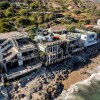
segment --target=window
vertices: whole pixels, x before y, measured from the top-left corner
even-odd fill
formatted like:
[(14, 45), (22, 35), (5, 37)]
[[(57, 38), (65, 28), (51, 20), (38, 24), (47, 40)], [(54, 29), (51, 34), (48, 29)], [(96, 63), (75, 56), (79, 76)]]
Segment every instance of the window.
[(93, 34), (88, 37), (90, 38), (94, 38), (96, 36)]
[(67, 31), (63, 31), (63, 34), (67, 34)]
[(77, 41), (74, 40), (69, 42), (71, 43), (69, 44), (73, 44)]
[(56, 32), (61, 35), (62, 33), (62, 31), (58, 31), (60, 32)]
[(11, 44), (9, 40), (8, 44)]
[(22, 56), (28, 56), (28, 52), (24, 52), (23, 51)]
[(48, 46), (47, 52), (51, 52), (52, 51), (50, 46), (49, 48)]
[(51, 52), (57, 52), (57, 45), (53, 46), (53, 51)]
[(57, 58), (57, 55), (53, 55), (52, 57), (51, 55), (51, 60), (53, 60)]
[(29, 54), (29, 55), (33, 53), (33, 50), (32, 50), (28, 52)]
[(85, 39), (88, 37), (84, 36), (84, 40)]

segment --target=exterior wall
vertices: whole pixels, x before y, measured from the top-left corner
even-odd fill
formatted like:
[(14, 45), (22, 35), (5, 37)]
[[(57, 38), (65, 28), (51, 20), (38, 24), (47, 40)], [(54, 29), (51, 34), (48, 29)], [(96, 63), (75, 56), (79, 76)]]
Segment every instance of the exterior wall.
[(20, 52), (16, 55), (20, 58), (22, 58), (22, 52)]
[(61, 34), (64, 34), (65, 30), (67, 33), (67, 30), (66, 29), (58, 30), (54, 30), (51, 28), (50, 28), (47, 30), (51, 33), (57, 33), (61, 32)]
[(0, 60), (3, 60), (3, 56), (1, 46), (0, 49)]
[(71, 56), (68, 52), (68, 45), (66, 44), (65, 43), (66, 49), (64, 52), (61, 47), (61, 46), (64, 42), (63, 41), (58, 44), (51, 45), (46, 47), (43, 45), (41, 45), (39, 46), (41, 51), (45, 52), (46, 56), (45, 54), (45, 59), (44, 64), (47, 66), (58, 62), (67, 58)]
[(19, 66), (23, 65), (23, 61), (18, 61)]
[(12, 44), (10, 44), (6, 45), (3, 49), (2, 47), (2, 52), (3, 52), (8, 49), (8, 48), (12, 46)]
[(97, 24), (98, 25), (100, 25), (100, 19), (98, 19)]
[[(88, 34), (86, 35), (82, 35), (81, 38), (83, 41), (85, 47), (93, 45), (97, 43), (97, 34), (90, 34), (90, 35)], [(91, 35), (95, 35), (93, 36), (95, 37), (90, 38)]]

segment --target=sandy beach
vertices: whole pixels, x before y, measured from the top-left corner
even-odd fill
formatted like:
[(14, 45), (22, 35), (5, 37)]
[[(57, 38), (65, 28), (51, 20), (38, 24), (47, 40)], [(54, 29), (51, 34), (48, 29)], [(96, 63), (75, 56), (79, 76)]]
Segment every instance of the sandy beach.
[(92, 62), (88, 64), (84, 66), (84, 67), (72, 72), (68, 75), (68, 79), (67, 79), (63, 81), (62, 82), (63, 86), (64, 84), (64, 89), (69, 89), (71, 85), (84, 80), (88, 78), (90, 75), (91, 74), (87, 72), (89, 72), (93, 70), (93, 69), (99, 65), (100, 65), (100, 55), (97, 56), (97, 57), (90, 59), (91, 61)]

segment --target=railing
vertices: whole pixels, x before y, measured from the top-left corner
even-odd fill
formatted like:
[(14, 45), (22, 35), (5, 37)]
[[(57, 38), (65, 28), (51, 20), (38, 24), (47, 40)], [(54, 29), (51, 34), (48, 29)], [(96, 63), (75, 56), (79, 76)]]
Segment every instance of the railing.
[(31, 44), (27, 45), (23, 46), (25, 47), (17, 47), (19, 48), (17, 49), (22, 51), (31, 49), (36, 48), (35, 45)]
[(11, 74), (9, 75), (7, 75), (7, 79), (10, 80), (8, 79), (12, 79), (21, 75), (25, 74), (34, 70), (41, 67), (42, 65), (42, 63), (39, 63), (33, 66), (28, 66), (27, 69), (22, 70)]
[(33, 55), (21, 56), (23, 57), (18, 57), (18, 60), (25, 60), (30, 58), (37, 57), (39, 55), (37, 54), (31, 54)]
[(46, 61), (45, 65), (47, 66), (58, 62), (71, 57), (71, 54), (69, 54), (65, 56), (61, 56), (61, 57), (54, 60), (48, 61)]
[(59, 40), (50, 42), (43, 43), (45, 42), (39, 43), (44, 45), (47, 46), (58, 44), (64, 42), (64, 40)]
[(81, 48), (78, 48), (74, 50), (72, 50), (72, 53), (78, 52), (84, 49), (84, 47), (79, 47)]

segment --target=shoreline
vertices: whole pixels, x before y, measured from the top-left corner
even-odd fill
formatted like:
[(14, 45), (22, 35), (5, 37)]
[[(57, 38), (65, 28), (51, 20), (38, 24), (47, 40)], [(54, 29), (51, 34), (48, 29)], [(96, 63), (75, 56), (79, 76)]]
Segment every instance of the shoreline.
[(100, 81), (100, 77), (99, 79), (100, 75), (100, 66), (99, 66), (95, 68), (94, 67), (93, 72), (90, 77), (82, 81), (76, 83), (70, 86), (71, 87), (67, 90), (63, 90), (59, 97), (58, 97), (54, 100), (63, 100), (61, 99), (66, 100), (78, 100), (76, 99), (81, 100), (96, 100), (94, 99), (99, 100), (100, 100), (100, 95), (99, 97), (100, 91), (100, 85), (99, 87)]
[(100, 65), (100, 55), (98, 55), (98, 56), (90, 59), (91, 61), (92, 62), (86, 65), (83, 65), (85, 66), (77, 70), (73, 71), (69, 74), (67, 79), (63, 81), (62, 82), (63, 86), (64, 84), (64, 89), (66, 90), (70, 88), (70, 86), (76, 83), (83, 81), (87, 79), (91, 76), (89, 72), (90, 72), (99, 65)]
[[(66, 60), (57, 64), (53, 65), (52, 65), (49, 67), (48, 68), (46, 67), (41, 68), (35, 72), (34, 72), (30, 75), (23, 78), (10, 83), (8, 89), (9, 93), (11, 96), (11, 100), (13, 99), (14, 100), (18, 99), (19, 100), (21, 94), (22, 96), (22, 93), (25, 97), (26, 98), (32, 98), (32, 100), (53, 100), (61, 95), (61, 93), (65, 90), (69, 89), (70, 87), (70, 86), (74, 85), (74, 84), (82, 81), (85, 80), (91, 76), (91, 71), (100, 64), (100, 55), (99, 50), (95, 49), (98, 48), (94, 46), (89, 48), (88, 49), (87, 51), (83, 51), (79, 53), (78, 52), (78, 56), (83, 57), (83, 58), (86, 57), (87, 63), (80, 63), (78, 64), (80, 65), (75, 67), (74, 63), (72, 61), (73, 58), (68, 60)], [(76, 57), (77, 55), (77, 54), (75, 55)], [(87, 52), (89, 51), (90, 53)], [(93, 51), (95, 52), (92, 52)]]

